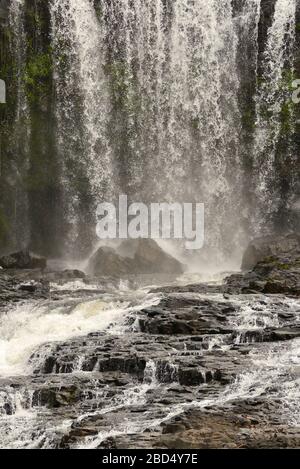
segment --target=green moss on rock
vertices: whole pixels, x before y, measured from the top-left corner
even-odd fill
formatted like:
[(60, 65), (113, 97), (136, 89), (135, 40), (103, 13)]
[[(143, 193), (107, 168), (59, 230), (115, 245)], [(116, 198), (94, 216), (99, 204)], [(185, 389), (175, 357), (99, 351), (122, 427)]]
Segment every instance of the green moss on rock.
[(47, 98), (49, 91), (49, 82), (52, 78), (53, 65), (52, 61), (52, 57), (50, 51), (45, 53), (39, 53), (35, 55), (32, 55), (26, 66), (24, 76), (24, 81), (25, 85), (26, 93), (29, 103), (34, 104), (38, 103), (40, 99)]

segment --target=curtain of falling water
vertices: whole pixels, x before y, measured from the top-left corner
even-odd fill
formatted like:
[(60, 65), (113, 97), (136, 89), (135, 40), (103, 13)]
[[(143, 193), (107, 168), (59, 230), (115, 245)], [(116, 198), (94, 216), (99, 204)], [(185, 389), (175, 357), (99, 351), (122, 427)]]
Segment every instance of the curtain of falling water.
[[(257, 212), (255, 218), (258, 232), (272, 230), (272, 215), (277, 214), (282, 202), (282, 196), (280, 189), (282, 175), (278, 170), (277, 158), (283, 159), (283, 155), (277, 155), (282, 128), (282, 121), (286, 113), (293, 112), (289, 107), (291, 103), (291, 84), (294, 72), (293, 57), (295, 33), (296, 0), (277, 0), (272, 24), (268, 31), (267, 42), (263, 56), (262, 72), (257, 86), (256, 107), (256, 126), (253, 153), (255, 159), (254, 176), (256, 180)], [(295, 158), (290, 147), (283, 163), (289, 167), (291, 180), (293, 178)], [(286, 137), (286, 145), (289, 141)]]
[[(85, 0), (54, 0), (52, 4), (52, 30), (57, 69), (58, 114), (61, 121), (61, 139), (65, 154), (77, 159), (73, 141), (81, 134), (75, 127), (81, 125), (85, 143), (82, 164), (94, 198), (106, 199), (124, 192), (141, 201), (197, 201), (206, 203), (207, 237), (209, 243), (220, 248), (226, 235), (232, 239), (238, 229), (232, 225), (237, 218), (241, 197), (239, 143), (240, 119), (237, 98), (239, 84), (236, 61), (237, 37), (230, 0), (196, 0), (192, 2), (188, 0), (173, 1), (121, 0), (97, 2), (95, 10), (93, 1)], [(74, 97), (77, 91), (80, 97), (78, 122), (74, 126)], [(73, 125), (74, 129), (70, 143), (70, 129)]]
[[(219, 253), (230, 252), (243, 241), (242, 214), (247, 205), (243, 184), (252, 181), (256, 199), (255, 214), (250, 224), (257, 226), (257, 235), (280, 206), (280, 176), (275, 156), (280, 133), (280, 108), (285, 102), (288, 86), (282, 85), (286, 70), (292, 70), (296, 0), (277, 0), (263, 52), (259, 53), (260, 0), (244, 0), (236, 6), (229, 0), (50, 0), (51, 27), (56, 97), (57, 143), (62, 167), (63, 205), (67, 214), (69, 226), (73, 226), (73, 240), (82, 237), (77, 226), (92, 224), (96, 202), (104, 200), (113, 201), (123, 192), (136, 201), (204, 202), (206, 206), (206, 247), (217, 248)], [(241, 127), (241, 111), (239, 99), (241, 87), (241, 66), (237, 57), (242, 43), (252, 50), (249, 70), (258, 74), (255, 102), (256, 112), (256, 128), (249, 158), (253, 163), (253, 172), (245, 173), (245, 150)], [(13, 0), (11, 10), (18, 12), (23, 0)]]
[[(10, 210), (13, 215), (11, 222), (13, 238), (12, 242), (18, 245), (25, 246), (29, 244), (30, 236), (28, 209), (29, 210), (27, 193), (22, 178), (28, 169), (29, 163), (29, 140), (30, 136), (29, 115), (28, 103), (24, 86), (23, 78), (25, 70), (25, 52), (24, 45), (26, 42), (26, 38), (24, 26), (24, 4), (25, 0), (11, 0), (9, 9), (8, 20), (11, 29), (14, 33), (11, 38), (10, 47), (10, 55), (15, 58), (14, 78), (15, 82), (13, 92), (16, 93), (14, 117), (14, 121), (11, 128), (12, 136), (9, 142), (7, 151), (15, 158), (10, 177), (11, 188), (8, 194), (9, 199), (8, 204), (12, 206)], [(10, 192), (13, 186), (14, 193)]]

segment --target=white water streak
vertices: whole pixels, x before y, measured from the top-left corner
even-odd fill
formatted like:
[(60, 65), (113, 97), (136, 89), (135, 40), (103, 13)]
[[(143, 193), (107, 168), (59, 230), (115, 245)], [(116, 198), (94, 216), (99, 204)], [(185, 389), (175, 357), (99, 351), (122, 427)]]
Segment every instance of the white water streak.
[(257, 221), (259, 228), (265, 223), (266, 216), (278, 211), (280, 200), (278, 191), (279, 175), (276, 169), (276, 153), (281, 131), (281, 115), (283, 107), (287, 105), (290, 98), (290, 84), (293, 73), (293, 51), (295, 36), (296, 0), (277, 0), (272, 24), (268, 31), (267, 43), (265, 51), (261, 83), (258, 83), (258, 88), (256, 100), (256, 114), (257, 118), (254, 147), (255, 167), (257, 178), (257, 196), (258, 200)]
[[(110, 104), (108, 97), (107, 83), (104, 71), (104, 45), (103, 32), (100, 26), (92, 0), (53, 0), (51, 9), (52, 39), (55, 69), (55, 79), (57, 98), (57, 115), (59, 127), (58, 131), (64, 165), (64, 184), (68, 206), (67, 211), (70, 221), (75, 224), (80, 212), (76, 191), (76, 179), (86, 177), (89, 183), (89, 189), (95, 200), (111, 197), (115, 180), (110, 146), (107, 136), (107, 127)], [(72, 180), (68, 170), (70, 166), (75, 169)], [(80, 174), (76, 173), (81, 166)]]

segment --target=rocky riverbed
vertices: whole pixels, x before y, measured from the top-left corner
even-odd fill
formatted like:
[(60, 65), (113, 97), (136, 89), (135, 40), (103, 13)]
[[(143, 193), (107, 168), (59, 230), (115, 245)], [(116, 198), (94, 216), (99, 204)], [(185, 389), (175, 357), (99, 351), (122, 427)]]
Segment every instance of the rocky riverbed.
[[(5, 269), (0, 271), (1, 294), (0, 339), (0, 418), (1, 446), (5, 448), (290, 448), (300, 447), (300, 315), (298, 254), (294, 250), (292, 256), (285, 252), (285, 260), (270, 257), (259, 260), (251, 271), (231, 276), (221, 283), (187, 285), (183, 278), (167, 286), (155, 287), (138, 286), (137, 279), (119, 281), (114, 278), (87, 277), (81, 271), (19, 270)], [(275, 287), (265, 292), (265, 285), (274, 282)]]

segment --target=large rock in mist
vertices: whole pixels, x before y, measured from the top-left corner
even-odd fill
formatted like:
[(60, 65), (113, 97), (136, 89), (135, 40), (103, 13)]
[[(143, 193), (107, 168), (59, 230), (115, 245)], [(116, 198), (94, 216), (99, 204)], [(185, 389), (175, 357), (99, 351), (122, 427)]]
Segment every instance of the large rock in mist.
[(233, 275), (226, 279), (226, 290), (231, 293), (252, 293), (279, 294), (300, 297), (300, 237), (297, 233), (284, 236), (270, 236), (252, 241), (245, 252), (242, 267), (246, 272)]
[(163, 274), (178, 275), (183, 273), (184, 269), (182, 264), (170, 255), (163, 251), (155, 241), (148, 239), (140, 239), (136, 240), (128, 240), (123, 242), (117, 250), (107, 247), (102, 247), (94, 254), (89, 263), (88, 270), (92, 275), (105, 275), (117, 277), (123, 277), (128, 275), (155, 274)]
[(23, 250), (18, 252), (7, 255), (0, 258), (0, 267), (7, 269), (42, 269), (46, 268), (47, 264), (47, 260), (45, 258), (36, 256), (31, 253), (27, 250)]
[(300, 235), (296, 234), (290, 234), (285, 236), (268, 236), (256, 239), (251, 242), (248, 247), (243, 257), (242, 264), (242, 270), (250, 270), (254, 268), (258, 263), (262, 261), (268, 257), (281, 257), (286, 255), (288, 256), (293, 255), (299, 252), (300, 254)]

